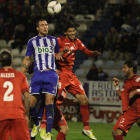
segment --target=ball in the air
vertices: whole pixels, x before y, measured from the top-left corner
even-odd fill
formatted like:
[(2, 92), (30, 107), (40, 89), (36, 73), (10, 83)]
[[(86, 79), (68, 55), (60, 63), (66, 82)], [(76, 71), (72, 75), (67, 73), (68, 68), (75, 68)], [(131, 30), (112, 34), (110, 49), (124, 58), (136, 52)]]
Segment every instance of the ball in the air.
[(47, 8), (49, 14), (51, 15), (55, 15), (59, 13), (60, 13), (61, 9), (61, 4), (59, 2), (55, 1), (51, 1), (48, 5)]

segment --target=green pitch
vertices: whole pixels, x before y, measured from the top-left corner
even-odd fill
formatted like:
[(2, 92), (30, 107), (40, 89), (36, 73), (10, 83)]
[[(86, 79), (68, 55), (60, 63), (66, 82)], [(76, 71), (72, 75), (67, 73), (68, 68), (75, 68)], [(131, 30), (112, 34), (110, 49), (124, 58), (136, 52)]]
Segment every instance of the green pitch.
[[(108, 124), (94, 123), (90, 123), (90, 126), (92, 130), (93, 128), (93, 132), (95, 136), (96, 136), (98, 140), (113, 140), (113, 138), (111, 134), (113, 126), (115, 125), (113, 124)], [(69, 127), (69, 131), (67, 135), (67, 139), (65, 140), (90, 140), (89, 138), (83, 135), (82, 134), (83, 125), (82, 122), (75, 122), (77, 123), (71, 122), (67, 122), (67, 123)], [(137, 125), (133, 125), (133, 126), (124, 139), (125, 140), (140, 140), (140, 129)], [(54, 129), (52, 130), (53, 138), (52, 140), (56, 140), (57, 131), (55, 131)], [(38, 133), (36, 140), (42, 140), (39, 135)]]

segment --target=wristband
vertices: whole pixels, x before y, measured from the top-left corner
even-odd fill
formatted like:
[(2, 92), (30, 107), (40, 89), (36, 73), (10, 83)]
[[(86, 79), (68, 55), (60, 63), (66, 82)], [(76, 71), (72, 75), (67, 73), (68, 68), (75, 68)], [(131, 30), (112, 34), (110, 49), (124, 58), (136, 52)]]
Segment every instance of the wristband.
[(119, 86), (116, 86), (115, 89), (118, 90), (119, 90)]
[(140, 89), (136, 89), (137, 92), (140, 92)]

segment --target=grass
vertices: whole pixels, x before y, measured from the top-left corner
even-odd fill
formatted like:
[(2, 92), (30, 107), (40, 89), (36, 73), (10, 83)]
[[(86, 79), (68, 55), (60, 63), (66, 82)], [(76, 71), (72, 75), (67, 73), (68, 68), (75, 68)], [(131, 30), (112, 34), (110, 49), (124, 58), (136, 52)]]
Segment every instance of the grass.
[[(111, 134), (113, 126), (114, 126), (114, 124), (110, 124), (94, 123), (90, 123), (91, 130), (92, 128), (94, 133), (94, 134), (97, 138), (99, 140), (113, 140), (113, 138)], [(75, 122), (77, 123), (71, 122), (67, 122), (67, 123), (69, 127), (69, 131), (67, 135), (66, 140), (90, 140), (89, 138), (83, 135), (82, 135), (81, 131), (82, 133), (83, 126), (82, 122)], [(124, 139), (125, 140), (140, 140), (140, 129), (137, 125), (133, 125), (133, 126)], [(57, 131), (55, 131), (54, 129), (52, 130), (53, 138), (52, 140), (56, 140)], [(36, 140), (42, 140), (39, 135), (38, 133)]]

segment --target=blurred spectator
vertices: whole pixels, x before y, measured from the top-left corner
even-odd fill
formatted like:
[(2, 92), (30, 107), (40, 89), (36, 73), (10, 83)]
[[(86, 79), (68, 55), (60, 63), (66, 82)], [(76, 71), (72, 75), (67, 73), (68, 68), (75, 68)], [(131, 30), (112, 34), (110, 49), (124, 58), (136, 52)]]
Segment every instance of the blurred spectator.
[(131, 11), (132, 17), (135, 19), (140, 18), (140, 14), (139, 16), (140, 11), (140, 7), (138, 3), (138, 0), (134, 0), (134, 4), (132, 4)]
[(95, 64), (94, 63), (88, 72), (86, 76), (87, 80), (96, 80), (94, 81), (98, 80), (98, 71)]
[(112, 48), (113, 48), (115, 43), (116, 43), (119, 38), (119, 35), (115, 28), (116, 27), (111, 27), (109, 32), (107, 34), (105, 42), (105, 48), (108, 50), (112, 50)]
[(111, 26), (114, 27), (115, 27), (115, 28), (119, 33), (120, 31), (121, 26), (123, 23), (123, 17), (121, 16), (119, 11), (116, 11), (113, 17), (111, 23), (112, 21)]
[(125, 1), (122, 1), (120, 8), (120, 12), (122, 17), (126, 17), (129, 12), (130, 14), (130, 10), (129, 7), (126, 3)]
[(131, 34), (129, 39), (130, 43), (130, 44), (132, 47), (131, 46), (132, 50), (131, 48), (132, 53), (135, 53), (135, 51), (137, 47), (138, 41), (139, 36), (140, 37), (139, 33), (137, 29), (135, 29), (132, 34)]
[(31, 14), (31, 7), (29, 1), (30, 0), (25, 0), (24, 3), (24, 5), (22, 7), (22, 13), (23, 11), (26, 12), (28, 16)]
[(41, 15), (41, 11), (42, 7), (39, 0), (36, 0), (35, 3), (35, 5), (32, 5), (31, 8), (31, 19), (32, 17), (35, 21), (39, 19)]
[(96, 39), (95, 37), (96, 41), (96, 47), (98, 48), (98, 52), (99, 50), (102, 54), (104, 50), (105, 41), (104, 37), (101, 31), (98, 31), (97, 34)]
[(126, 24), (130, 26), (133, 26), (134, 24), (134, 19), (133, 19), (131, 14), (129, 12), (124, 19), (124, 24)]
[(126, 61), (130, 60), (130, 58), (132, 47), (130, 42), (130, 38), (127, 31), (125, 30), (124, 29), (121, 39), (121, 48), (120, 53), (121, 51), (120, 56), (120, 60), (126, 60)]
[(138, 43), (135, 55), (134, 54), (133, 60), (135, 60), (139, 63), (137, 64), (140, 65), (140, 38), (138, 38)]
[(26, 31), (24, 26), (22, 25), (18, 25), (18, 28), (16, 32), (15, 33), (15, 37), (14, 40), (16, 41), (11, 44), (12, 45), (12, 49), (17, 48), (15, 47), (19, 47), (19, 52), (21, 52), (24, 44), (25, 45), (26, 45), (28, 40), (28, 38), (27, 31)]
[(107, 72), (106, 74), (100, 66), (98, 69), (98, 79), (101, 81), (107, 81), (108, 76)]
[(91, 38), (89, 44), (88, 42), (87, 48), (92, 51), (98, 50), (99, 51), (96, 43), (96, 39), (95, 38)]
[(120, 53), (121, 47), (120, 39), (119, 37), (117, 41), (111, 49), (109, 49), (108, 54), (108, 59), (111, 60), (116, 60)]
[(2, 17), (0, 17), (0, 38), (1, 38), (5, 31), (5, 29), (4, 22)]
[(19, 14), (21, 11), (21, 7), (18, 5), (16, 0), (13, 0), (10, 7), (9, 6), (9, 11), (10, 15), (16, 15), (17, 11)]

